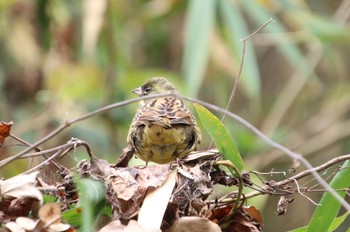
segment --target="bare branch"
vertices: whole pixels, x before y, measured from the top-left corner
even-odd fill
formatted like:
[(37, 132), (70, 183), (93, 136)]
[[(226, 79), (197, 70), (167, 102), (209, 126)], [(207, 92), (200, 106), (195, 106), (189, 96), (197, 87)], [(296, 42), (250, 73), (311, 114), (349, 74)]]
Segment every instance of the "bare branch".
[(303, 196), (315, 205), (318, 206), (320, 206), (320, 204), (315, 202), (310, 198), (301, 192), (300, 189), (299, 185), (296, 179), (293, 179), (294, 183), (296, 184), (298, 193)]
[[(337, 157), (323, 164), (312, 169), (306, 170), (295, 175), (291, 177), (281, 181), (280, 181), (274, 184), (277, 186), (282, 186), (290, 183), (294, 181), (294, 180), (298, 180), (313, 173), (314, 172), (319, 172), (328, 168), (340, 162), (342, 162), (350, 159), (350, 154), (348, 154), (338, 157)], [(253, 192), (246, 195), (247, 198), (256, 197), (254, 196), (262, 195), (263, 193), (256, 191), (258, 192)], [(263, 190), (267, 190), (271, 187), (267, 186), (263, 186), (262, 188)], [(328, 188), (324, 188), (328, 191), (330, 190)]]
[(78, 139), (72, 138), (71, 140), (66, 143), (68, 144), (66, 144), (54, 154), (46, 160), (34, 167), (20, 174), (20, 175), (25, 174), (31, 173), (33, 171), (46, 165), (52, 161), (54, 159), (60, 156), (62, 156), (66, 154), (74, 149), (79, 146), (84, 146), (86, 149), (91, 159), (91, 157), (93, 157), (90, 146), (84, 141)]
[[(252, 37), (272, 22), (276, 22), (271, 18), (269, 20), (252, 33), (242, 40), (243, 44), (242, 49), (242, 54), (238, 74), (234, 82), (231, 93), (230, 97), (225, 110), (228, 111), (229, 108), (234, 98), (235, 93), (238, 86), (239, 81), (242, 73), (245, 57), (246, 42)], [(223, 114), (221, 121), (223, 122), (226, 114)]]

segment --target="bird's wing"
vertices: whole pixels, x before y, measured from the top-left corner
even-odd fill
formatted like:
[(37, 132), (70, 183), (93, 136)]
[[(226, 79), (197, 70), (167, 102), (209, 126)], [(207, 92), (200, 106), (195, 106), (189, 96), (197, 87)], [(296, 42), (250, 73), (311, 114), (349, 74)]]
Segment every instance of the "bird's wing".
[(156, 99), (146, 104), (142, 107), (140, 109), (136, 115), (134, 120), (136, 125), (157, 125), (162, 126), (168, 128), (172, 125), (184, 124), (187, 125), (195, 125), (194, 118), (186, 107), (180, 99), (172, 98), (162, 98), (160, 99)]
[(180, 124), (193, 125), (191, 126), (195, 125), (193, 116), (192, 115), (187, 109), (188, 108), (179, 108), (181, 109), (177, 109), (172, 112), (168, 114), (168, 117), (173, 125)]

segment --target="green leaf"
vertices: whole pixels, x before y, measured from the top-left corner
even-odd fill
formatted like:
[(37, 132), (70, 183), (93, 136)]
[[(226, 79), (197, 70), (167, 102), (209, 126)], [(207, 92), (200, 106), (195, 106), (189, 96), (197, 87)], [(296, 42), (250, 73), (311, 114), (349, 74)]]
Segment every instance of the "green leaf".
[(331, 225), (328, 230), (330, 232), (335, 231), (345, 220), (350, 214), (350, 211), (347, 212), (343, 214), (344, 215), (338, 217), (334, 219)]
[(187, 90), (187, 95), (196, 96), (200, 88), (203, 78), (209, 52), (211, 32), (214, 24), (215, 8), (216, 0), (190, 0), (189, 5), (185, 30), (185, 40), (183, 64), (183, 72), (185, 79)]
[[(334, 196), (327, 191), (323, 196), (320, 202), (320, 206), (317, 207), (312, 217), (308, 227), (308, 231), (328, 231), (333, 221), (340, 210), (341, 204), (338, 200), (333, 197)], [(347, 168), (350, 166), (350, 162), (348, 159), (343, 165), (341, 171), (337, 173), (330, 184), (331, 187), (335, 189), (342, 189), (350, 187), (350, 168)], [(338, 191), (339, 195), (343, 198), (345, 197), (346, 191)]]
[(57, 197), (52, 196), (50, 195), (44, 194), (43, 197), (44, 204), (51, 202), (57, 202)]
[(102, 211), (106, 203), (105, 198), (105, 189), (103, 183), (101, 182), (88, 179), (79, 179), (76, 184), (80, 195), (79, 204), (82, 208), (82, 218), (81, 231), (93, 231), (94, 226), (94, 222)]
[(290, 231), (288, 232), (305, 232), (307, 230), (307, 226), (303, 226), (305, 227), (301, 227)]
[[(350, 215), (350, 211), (343, 214), (343, 215), (338, 217), (334, 219), (328, 230), (328, 232), (331, 232), (336, 230), (345, 220)], [(293, 230), (289, 232), (303, 232), (307, 231), (308, 227), (306, 225), (305, 227), (301, 227)]]
[(61, 217), (63, 221), (74, 227), (81, 227), (82, 223), (82, 209), (81, 207), (78, 207), (74, 208), (67, 210), (62, 213), (62, 217)]
[(198, 115), (203, 125), (206, 129), (214, 141), (217, 148), (222, 155), (225, 160), (230, 160), (238, 169), (238, 170), (242, 171), (244, 167), (244, 163), (234, 142), (231, 136), (222, 122), (214, 115), (210, 112), (204, 107), (200, 105), (195, 103), (194, 105), (196, 109)]

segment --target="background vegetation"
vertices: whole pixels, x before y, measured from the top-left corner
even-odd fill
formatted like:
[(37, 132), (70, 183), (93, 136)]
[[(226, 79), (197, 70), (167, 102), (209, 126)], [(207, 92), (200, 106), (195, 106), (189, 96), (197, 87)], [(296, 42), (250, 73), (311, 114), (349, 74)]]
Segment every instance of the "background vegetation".
[[(229, 110), (243, 117), (276, 141), (302, 154), (315, 166), (333, 158), (350, 152), (350, 87), (349, 83), (350, 63), (350, 29), (348, 21), (350, 10), (350, 1), (311, 1), (275, 0), (265, 1), (241, 0), (193, 0), (189, 1), (169, 0), (138, 1), (100, 0), (71, 1), (67, 0), (6, 0), (0, 3), (0, 121), (14, 121), (12, 133), (31, 143), (37, 141), (66, 120), (94, 110), (102, 106), (134, 97), (131, 90), (139, 86), (150, 76), (166, 76), (179, 88), (181, 93), (225, 108), (241, 63), (242, 40), (271, 18), (276, 21), (254, 36), (247, 43), (243, 72), (237, 93)], [(125, 146), (127, 131), (138, 104), (132, 104), (76, 124), (42, 146), (48, 148), (64, 143), (72, 137), (87, 141), (91, 146), (96, 156), (114, 162)], [(227, 118), (225, 124), (235, 140), (249, 170), (267, 172), (272, 170), (287, 171), (293, 162), (281, 153), (271, 148), (238, 123)], [(277, 199), (260, 197), (258, 202), (265, 218), (265, 231), (281, 231), (298, 227), (307, 224), (316, 206), (303, 197), (295, 196), (296, 200), (290, 207), (285, 217), (274, 215)], [(32, 166), (38, 160), (21, 160), (2, 168), (0, 172), (1, 177), (10, 177)], [(12, 146), (0, 150), (1, 158), (18, 152), (22, 147)], [(78, 151), (61, 161), (71, 165), (82, 158)], [(204, 133), (203, 150), (209, 146), (210, 137)], [(322, 193), (313, 193), (308, 195), (317, 202)]]

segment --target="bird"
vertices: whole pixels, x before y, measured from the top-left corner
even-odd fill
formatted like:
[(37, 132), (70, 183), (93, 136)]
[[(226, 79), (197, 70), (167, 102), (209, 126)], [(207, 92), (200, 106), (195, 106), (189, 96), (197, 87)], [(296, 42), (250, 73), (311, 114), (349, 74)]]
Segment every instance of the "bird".
[[(202, 138), (200, 129), (197, 125), (194, 117), (190, 112), (181, 99), (173, 95), (168, 96), (152, 98), (140, 100), (139, 107), (134, 117), (130, 126), (127, 139), (128, 147), (133, 150), (135, 155), (146, 162), (146, 167), (149, 161), (160, 164), (165, 164), (182, 158), (186, 156), (192, 151), (197, 150)], [(147, 80), (144, 85), (131, 91), (140, 97), (145, 96), (150, 96), (155, 94), (178, 93), (174, 85), (164, 77), (154, 77)]]

